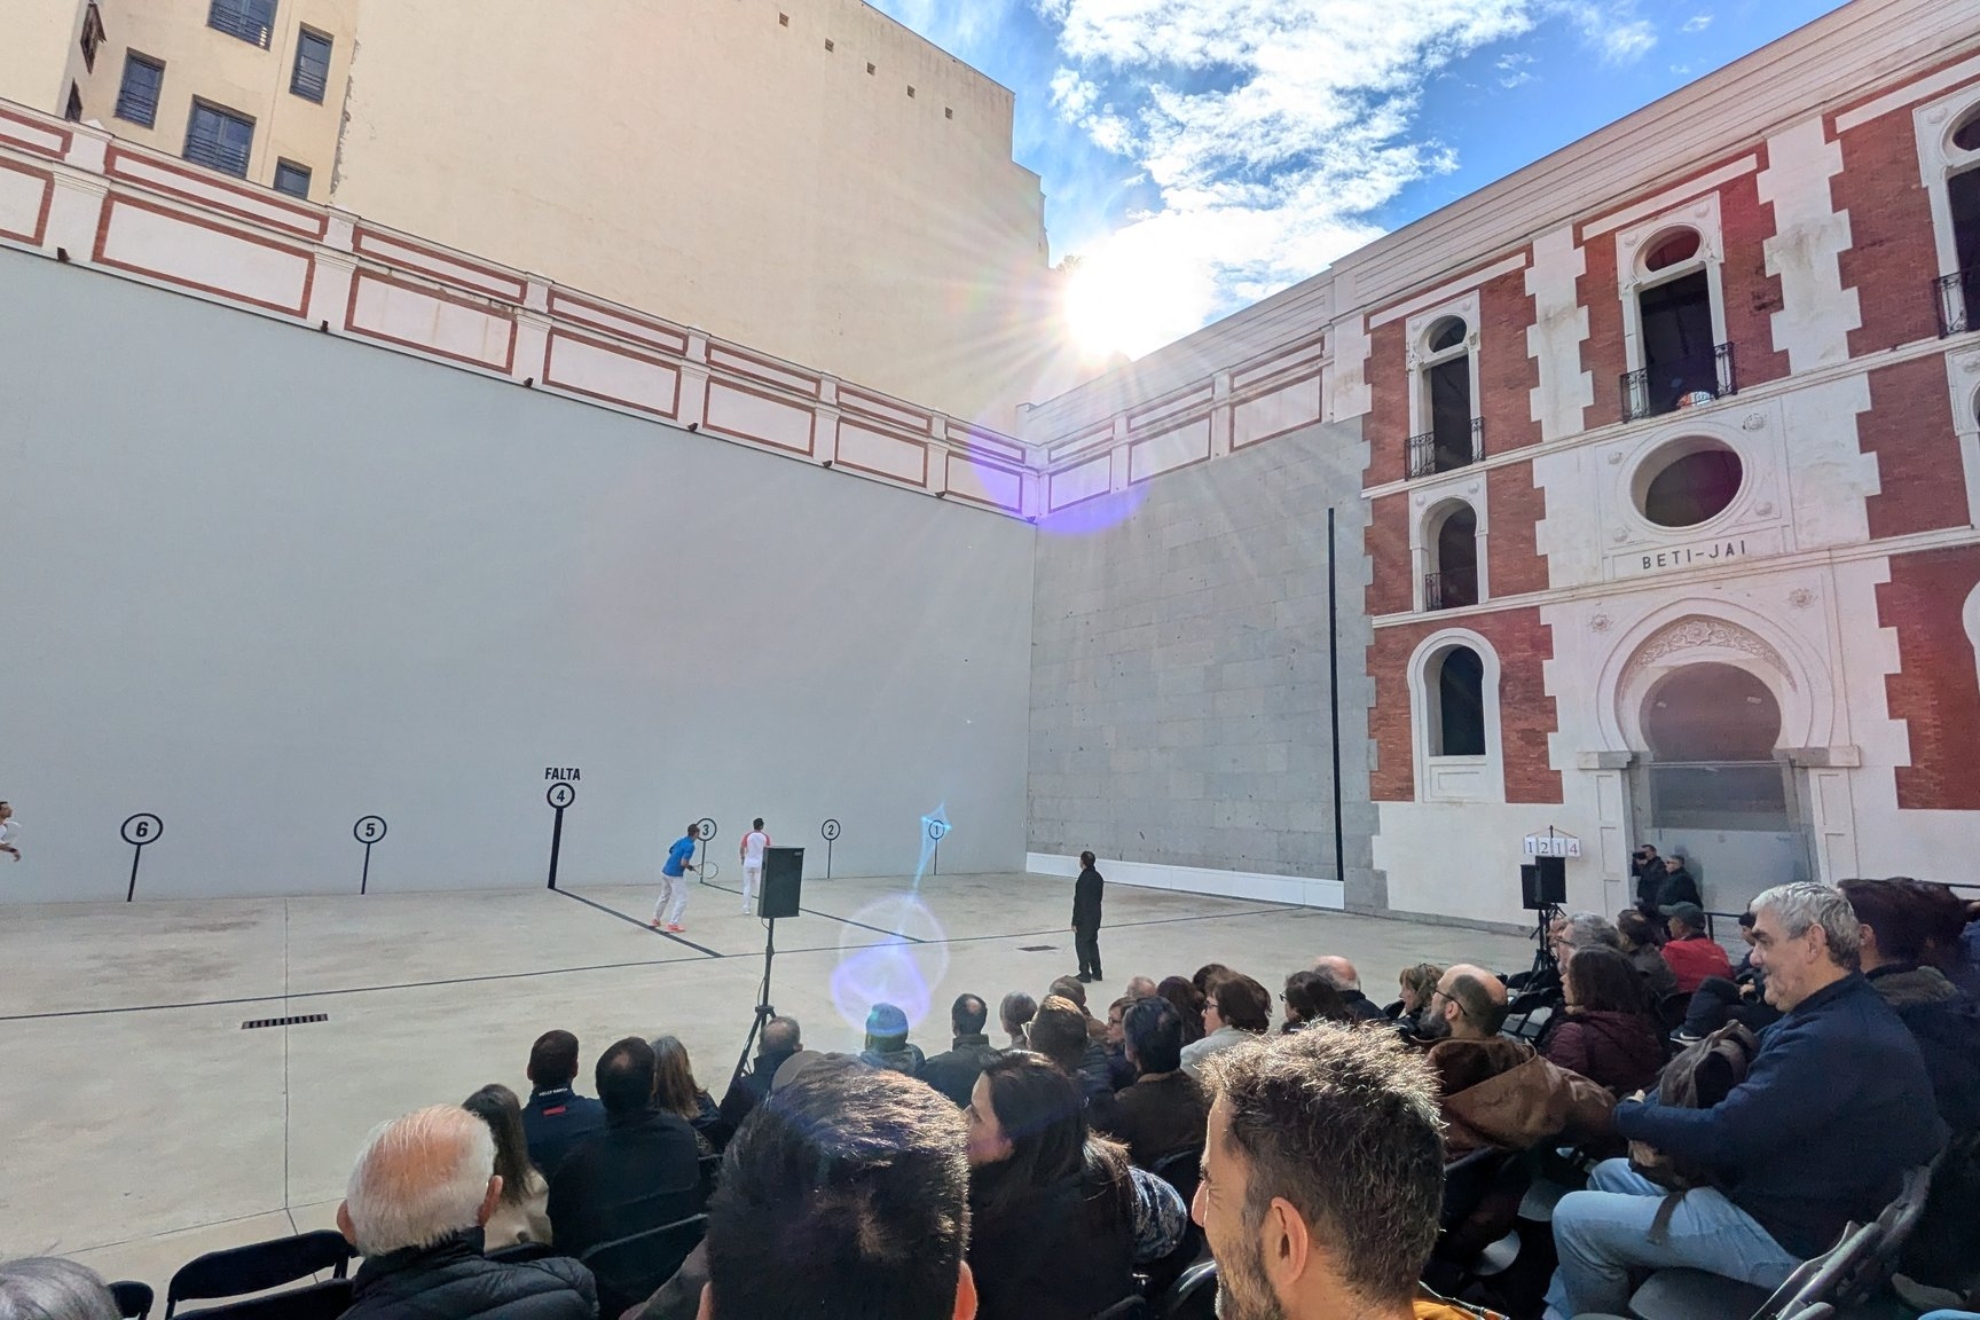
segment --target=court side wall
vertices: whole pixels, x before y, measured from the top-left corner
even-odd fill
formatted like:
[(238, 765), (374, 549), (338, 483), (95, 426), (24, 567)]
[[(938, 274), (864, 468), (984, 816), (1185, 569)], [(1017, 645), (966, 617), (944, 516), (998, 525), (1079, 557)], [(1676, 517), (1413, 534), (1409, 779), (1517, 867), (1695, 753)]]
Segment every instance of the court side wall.
[(156, 812), (166, 831), (143, 855), (137, 898), (357, 892), (363, 855), (352, 825), (374, 812), (390, 827), (371, 857), (371, 892), (542, 886), (552, 832), (545, 768), (579, 768), (562, 844), (561, 888), (648, 880), (687, 821), (715, 817), (714, 854), (732, 882), (746, 817), (763, 814), (775, 841), (806, 846), (808, 876), (823, 875), (822, 819), (840, 819), (835, 874), (909, 874), (921, 860), (921, 816), (944, 805), (955, 828), (940, 850), (943, 874), (1023, 867), (1033, 528), (1015, 520), (889, 490), (885, 486), (52, 262), (0, 251), (0, 794), (16, 807), (25, 862), (0, 861), (0, 902), (122, 899), (133, 855), (117, 832), (132, 812)]

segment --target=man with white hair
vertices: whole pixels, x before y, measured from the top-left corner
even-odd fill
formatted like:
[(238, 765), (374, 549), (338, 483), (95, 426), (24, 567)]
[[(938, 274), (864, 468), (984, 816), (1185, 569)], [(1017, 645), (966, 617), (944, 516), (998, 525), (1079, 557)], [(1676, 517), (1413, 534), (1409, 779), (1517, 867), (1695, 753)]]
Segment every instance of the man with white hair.
[(511, 1265), (486, 1259), (482, 1229), (500, 1200), (503, 1182), (494, 1172), (493, 1130), (480, 1117), (459, 1106), (433, 1106), (380, 1126), (370, 1135), (354, 1166), (337, 1219), (339, 1229), (365, 1259), (354, 1278), (349, 1320), (415, 1315), (433, 1320), (596, 1320), (597, 1300), (593, 1277), (583, 1265), (562, 1256)]
[(1312, 969), (1337, 991), (1357, 1021), (1388, 1021), (1387, 1017), (1381, 1006), (1374, 1004), (1363, 991), (1357, 969), (1346, 957), (1338, 955), (1324, 955), (1315, 959)]
[(1785, 1015), (1763, 1031), (1746, 1079), (1711, 1109), (1676, 1108), (1637, 1098), (1619, 1103), (1613, 1115), (1617, 1133), (1686, 1163), (1708, 1169), (1722, 1187), (1694, 1188), (1674, 1203), (1665, 1231), (1650, 1239), (1668, 1190), (1631, 1171), (1627, 1160), (1611, 1159), (1596, 1167), (1587, 1191), (1570, 1193), (1555, 1208), (1553, 1223), (1560, 1264), (1547, 1296), (1549, 1320), (1591, 1313), (1625, 1314), (1631, 1270), (1687, 1266), (1771, 1290), (1802, 1261), (1831, 1247), (1846, 1223), (1871, 1221), (1898, 1191), (1904, 1170), (1930, 1162), (1946, 1138), (1920, 1051), (1903, 1022), (1856, 968), (1861, 929), (1845, 895), (1827, 885), (1796, 883), (1769, 889), (1754, 900), (1753, 963), (1766, 973), (1766, 998)]

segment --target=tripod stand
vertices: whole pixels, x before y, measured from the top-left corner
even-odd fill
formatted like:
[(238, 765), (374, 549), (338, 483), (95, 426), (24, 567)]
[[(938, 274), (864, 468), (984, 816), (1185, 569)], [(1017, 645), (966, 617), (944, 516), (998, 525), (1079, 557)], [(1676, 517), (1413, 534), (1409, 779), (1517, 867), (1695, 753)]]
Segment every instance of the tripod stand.
[(766, 922), (766, 944), (764, 956), (764, 971), (753, 1019), (731, 1080), (731, 1089), (742, 1078), (746, 1070), (752, 1049), (766, 1023), (775, 1016), (775, 1011), (769, 1000), (774, 953), (775, 917), (767, 917)]
[(1531, 984), (1545, 975), (1558, 975), (1559, 967), (1552, 950), (1550, 940), (1550, 925), (1561, 916), (1561, 908), (1555, 904), (1547, 903), (1540, 906), (1536, 911), (1536, 922), (1535, 939), (1538, 946), (1526, 984)]

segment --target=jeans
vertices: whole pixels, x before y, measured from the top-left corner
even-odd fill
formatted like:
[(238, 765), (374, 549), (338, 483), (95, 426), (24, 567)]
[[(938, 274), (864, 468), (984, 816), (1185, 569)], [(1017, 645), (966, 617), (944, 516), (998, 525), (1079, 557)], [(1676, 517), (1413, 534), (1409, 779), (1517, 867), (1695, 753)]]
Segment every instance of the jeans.
[(1686, 1193), (1670, 1219), (1667, 1241), (1654, 1247), (1646, 1240), (1666, 1190), (1631, 1170), (1626, 1159), (1610, 1159), (1599, 1164), (1590, 1178), (1589, 1190), (1570, 1193), (1556, 1205), (1552, 1221), (1560, 1264), (1547, 1292), (1547, 1320), (1563, 1320), (1587, 1313), (1625, 1314), (1631, 1290), (1630, 1271), (1686, 1266), (1772, 1290), (1801, 1262), (1780, 1247), (1760, 1225), (1715, 1189), (1694, 1189)]

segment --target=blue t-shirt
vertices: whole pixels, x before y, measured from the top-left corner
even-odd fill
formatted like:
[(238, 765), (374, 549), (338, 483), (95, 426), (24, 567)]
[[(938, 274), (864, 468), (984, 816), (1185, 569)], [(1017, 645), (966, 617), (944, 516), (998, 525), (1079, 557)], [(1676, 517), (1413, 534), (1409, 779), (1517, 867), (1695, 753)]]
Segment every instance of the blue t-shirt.
[(672, 877), (683, 877), (685, 864), (691, 859), (695, 850), (697, 840), (692, 834), (681, 838), (673, 844), (663, 868), (663, 874)]

